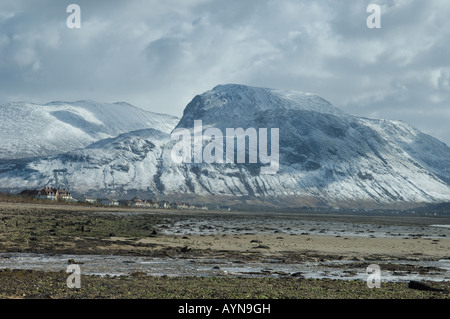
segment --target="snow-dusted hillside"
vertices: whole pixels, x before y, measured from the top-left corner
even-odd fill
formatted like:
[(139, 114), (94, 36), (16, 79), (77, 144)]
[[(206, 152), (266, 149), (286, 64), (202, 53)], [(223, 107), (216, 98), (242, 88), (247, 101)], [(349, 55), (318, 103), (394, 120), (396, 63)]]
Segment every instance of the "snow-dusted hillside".
[(344, 116), (344, 113), (329, 102), (316, 95), (301, 92), (252, 87), (241, 85), (229, 84), (227, 85), (220, 85), (211, 90), (195, 97), (186, 107), (182, 118), (177, 127), (187, 128), (192, 127), (194, 120), (202, 119), (205, 124), (212, 124), (221, 129), (225, 127), (237, 127), (241, 123), (253, 122), (256, 119), (254, 114), (262, 114), (269, 111), (282, 112), (287, 110), (312, 111), (339, 116)]
[[(175, 141), (171, 141), (169, 131), (153, 124), (142, 130), (133, 125), (133, 130), (112, 138), (103, 139), (85, 148), (50, 157), (18, 161), (3, 161), (0, 165), (0, 184), (16, 190), (46, 186), (60, 186), (79, 194), (108, 194), (117, 197), (131, 197), (137, 194), (144, 196), (163, 198), (184, 197), (195, 198), (199, 201), (212, 201), (226, 198), (246, 201), (255, 199), (275, 203), (282, 206), (323, 204), (352, 206), (367, 203), (373, 205), (450, 201), (450, 147), (402, 122), (362, 118), (349, 115), (341, 111), (322, 98), (312, 94), (235, 85), (221, 85), (194, 98), (187, 106), (177, 128), (193, 129), (194, 120), (202, 120), (204, 128), (215, 127), (225, 132), (225, 128), (279, 128), (280, 136), (279, 142), (280, 164), (278, 172), (272, 175), (261, 174), (261, 163), (227, 164), (177, 164), (172, 161), (171, 151)], [(71, 114), (79, 114), (83, 109), (73, 110)], [(86, 129), (82, 131), (94, 133), (94, 129)]]
[[(422, 133), (402, 121), (374, 120), (352, 116), (344, 113), (320, 97), (311, 94), (251, 87), (239, 85), (223, 85), (194, 98), (186, 108), (183, 117), (177, 127), (192, 128), (194, 119), (202, 119), (203, 127), (217, 127), (224, 131), (228, 127), (280, 128), (280, 169), (276, 175), (260, 175), (257, 164), (248, 164), (231, 167), (227, 165), (202, 165), (201, 169), (192, 165), (187, 167), (171, 166), (188, 183), (182, 183), (173, 190), (207, 195), (211, 194), (265, 197), (285, 196), (290, 197), (322, 199), (329, 203), (367, 201), (377, 203), (450, 201), (450, 147), (428, 135)], [(167, 170), (160, 178), (165, 185), (174, 179)]]
[(11, 103), (0, 106), (0, 138), (2, 142), (0, 146), (0, 159), (12, 159), (45, 156), (59, 154), (87, 146), (102, 139), (114, 137), (135, 130), (153, 128), (169, 133), (179, 121), (177, 117), (144, 111), (126, 103), (103, 104), (90, 101), (78, 101), (76, 102), (54, 102), (43, 105), (27, 103)]
[(5, 182), (12, 189), (31, 188), (38, 188), (42, 185), (51, 185), (64, 188), (78, 193), (99, 196), (113, 195), (120, 196), (132, 190), (149, 190), (155, 188), (153, 181), (154, 176), (157, 172), (157, 164), (161, 154), (162, 146), (170, 140), (170, 135), (155, 129), (146, 129), (122, 134), (115, 138), (109, 138), (95, 143), (85, 148), (63, 154), (37, 160), (5, 161), (0, 166), (0, 171), (8, 170), (8, 177), (0, 179), (3, 186)]

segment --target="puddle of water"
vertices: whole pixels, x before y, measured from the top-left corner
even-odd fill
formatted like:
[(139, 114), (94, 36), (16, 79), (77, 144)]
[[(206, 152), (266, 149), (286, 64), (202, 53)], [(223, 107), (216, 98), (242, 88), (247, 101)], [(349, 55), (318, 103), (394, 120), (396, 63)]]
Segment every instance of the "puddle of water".
[[(134, 272), (143, 272), (152, 276), (199, 276), (203, 277), (216, 276), (255, 277), (271, 277), (290, 276), (298, 274), (305, 278), (321, 278), (352, 280), (366, 280), (368, 276), (365, 268), (361, 268), (361, 262), (349, 261), (308, 262), (297, 264), (273, 263), (234, 263), (230, 260), (220, 259), (177, 259), (128, 256), (68, 255), (49, 255), (18, 253), (5, 253), (0, 255), (0, 269), (24, 269), (54, 271), (65, 271), (71, 258), (79, 263), (83, 274), (89, 275), (114, 276), (129, 275)], [(380, 265), (382, 281), (404, 281), (415, 280), (450, 281), (450, 260), (441, 260), (436, 262), (428, 261), (390, 261), (370, 262)], [(395, 272), (383, 270), (383, 266), (388, 264), (411, 265), (419, 267), (431, 267), (440, 269), (428, 271), (425, 275), (414, 271), (399, 271)]]

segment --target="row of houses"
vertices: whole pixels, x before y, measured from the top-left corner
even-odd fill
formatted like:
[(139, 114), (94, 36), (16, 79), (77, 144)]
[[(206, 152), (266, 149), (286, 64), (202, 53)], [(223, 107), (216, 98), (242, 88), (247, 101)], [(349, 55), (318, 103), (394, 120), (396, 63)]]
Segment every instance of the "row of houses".
[(177, 203), (179, 202), (172, 203), (165, 201), (147, 200), (143, 200), (138, 198), (134, 198), (129, 201), (117, 201), (119, 205), (132, 207), (155, 208), (170, 209), (168, 208), (182, 209), (197, 210), (195, 209), (204, 210), (208, 210), (208, 207), (206, 205), (198, 206), (192, 204), (186, 203)]
[(88, 203), (93, 204), (98, 204), (104, 206), (109, 206), (116, 207), (123, 206), (149, 208), (158, 208), (167, 209), (171, 208), (175, 209), (192, 210), (208, 210), (207, 205), (198, 206), (188, 203), (181, 203), (179, 202), (171, 203), (167, 201), (143, 200), (136, 197), (131, 200), (122, 200), (103, 198), (91, 198), (83, 195), (77, 198), (73, 198), (71, 193), (63, 189), (57, 188), (45, 187), (39, 190), (24, 190), (18, 194), (19, 196), (26, 197), (30, 197), (40, 199), (64, 201)]
[(140, 199), (136, 197), (131, 200), (102, 199), (97, 199), (87, 198), (83, 196), (77, 199), (81, 202), (95, 203), (105, 206), (124, 206), (142, 208), (156, 208), (167, 209), (171, 208), (178, 209), (184, 209), (195, 210), (193, 209), (202, 210), (208, 210), (208, 207), (205, 205), (197, 206), (192, 204), (186, 203), (178, 203), (180, 202), (171, 203), (167, 201), (145, 200)]
[(32, 197), (32, 198), (52, 200), (67, 201), (76, 201), (72, 196), (70, 192), (69, 192), (64, 189), (54, 188), (49, 187), (45, 187), (39, 190), (35, 189), (36, 190), (25, 190), (20, 193), (19, 192), (19, 196)]

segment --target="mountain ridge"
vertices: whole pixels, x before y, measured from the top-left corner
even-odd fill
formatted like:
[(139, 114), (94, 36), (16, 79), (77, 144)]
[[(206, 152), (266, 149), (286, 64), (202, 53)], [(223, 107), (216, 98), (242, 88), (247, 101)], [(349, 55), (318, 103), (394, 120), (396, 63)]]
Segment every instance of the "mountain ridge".
[(110, 138), (134, 130), (152, 127), (169, 133), (180, 118), (169, 115), (150, 112), (142, 110), (130, 104), (118, 103), (99, 103), (88, 100), (83, 100), (72, 102), (64, 102), (54, 101), (42, 105), (23, 102), (0, 105), (0, 138), (3, 142), (0, 146), (0, 159), (13, 159), (54, 155), (85, 147), (90, 144), (105, 138)]

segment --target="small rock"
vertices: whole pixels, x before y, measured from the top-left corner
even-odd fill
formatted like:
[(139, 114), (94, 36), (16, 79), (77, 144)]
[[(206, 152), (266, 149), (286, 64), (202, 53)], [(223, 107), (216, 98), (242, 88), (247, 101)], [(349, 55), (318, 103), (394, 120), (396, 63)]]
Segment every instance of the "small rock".
[(150, 237), (156, 237), (157, 235), (157, 234), (156, 230), (154, 230), (147, 236)]
[(190, 251), (191, 249), (187, 246), (186, 246), (182, 248), (181, 251), (181, 252), (185, 253)]
[(365, 258), (361, 256), (356, 256), (352, 259), (355, 261), (365, 261)]
[(430, 286), (424, 283), (423, 283), (416, 281), (410, 281), (408, 285), (408, 288), (413, 289), (424, 291), (442, 291), (439, 289), (437, 289)]
[(130, 275), (130, 276), (135, 277), (140, 277), (148, 275), (144, 272), (140, 271), (135, 271), (137, 272), (132, 272)]
[(270, 247), (266, 245), (259, 245), (253, 248), (257, 249), (270, 249)]

